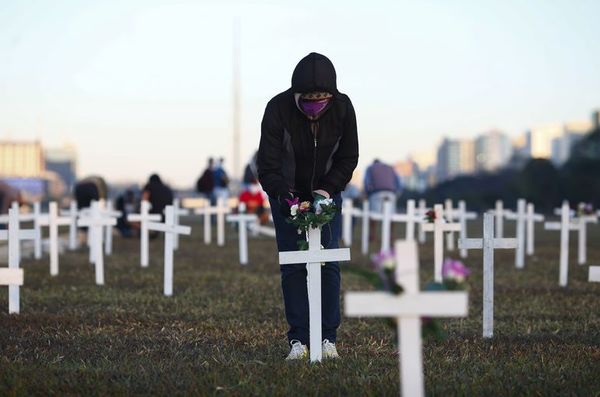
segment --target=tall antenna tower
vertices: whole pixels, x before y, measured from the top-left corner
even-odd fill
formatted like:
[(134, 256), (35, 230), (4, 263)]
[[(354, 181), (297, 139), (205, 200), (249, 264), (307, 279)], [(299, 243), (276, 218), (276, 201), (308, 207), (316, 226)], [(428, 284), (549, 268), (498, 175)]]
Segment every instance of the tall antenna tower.
[(240, 99), (240, 22), (238, 16), (234, 19), (233, 30), (233, 149), (232, 174), (235, 179), (241, 179), (241, 152), (240, 113), (241, 110)]

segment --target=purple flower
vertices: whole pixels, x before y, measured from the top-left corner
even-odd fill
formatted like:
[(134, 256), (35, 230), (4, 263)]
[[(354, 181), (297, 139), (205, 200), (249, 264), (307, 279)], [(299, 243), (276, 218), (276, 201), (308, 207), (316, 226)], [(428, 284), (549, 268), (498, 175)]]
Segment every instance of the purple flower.
[(291, 208), (294, 204), (295, 205), (299, 204), (299, 199), (298, 197), (294, 197), (294, 198), (290, 200), (291, 199), (285, 199), (285, 200)]
[(442, 270), (442, 274), (444, 279), (450, 279), (455, 281), (460, 282), (464, 281), (466, 277), (470, 274), (470, 270), (460, 261), (451, 259), (446, 259), (443, 264)]
[(395, 263), (395, 255), (393, 250), (383, 250), (378, 253), (371, 256), (373, 263), (377, 269), (394, 269), (396, 264)]

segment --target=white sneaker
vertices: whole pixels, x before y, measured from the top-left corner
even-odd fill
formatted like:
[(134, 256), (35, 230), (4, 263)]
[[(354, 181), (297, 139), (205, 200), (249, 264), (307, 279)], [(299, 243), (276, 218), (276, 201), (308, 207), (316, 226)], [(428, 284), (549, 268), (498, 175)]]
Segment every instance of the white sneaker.
[(299, 340), (291, 340), (290, 342), (291, 348), (290, 352), (286, 359), (287, 360), (293, 360), (306, 359), (308, 356), (308, 351), (307, 346), (302, 344)]
[(324, 339), (322, 343), (322, 355), (324, 359), (330, 359), (328, 358), (334, 359), (339, 357), (335, 344), (330, 342), (328, 339)]

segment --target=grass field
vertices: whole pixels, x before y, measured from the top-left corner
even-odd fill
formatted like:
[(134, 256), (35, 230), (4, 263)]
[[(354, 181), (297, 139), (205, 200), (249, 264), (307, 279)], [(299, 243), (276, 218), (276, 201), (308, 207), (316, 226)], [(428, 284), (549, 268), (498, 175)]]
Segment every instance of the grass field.
[[(226, 249), (202, 244), (202, 228), (196, 224), (191, 237), (183, 238), (175, 260), (174, 297), (162, 296), (162, 238), (151, 242), (151, 266), (145, 270), (139, 267), (138, 240), (115, 239), (113, 256), (106, 258), (106, 286), (95, 286), (93, 269), (87, 262), (86, 250), (61, 256), (60, 275), (51, 279), (47, 261), (24, 260), (25, 285), (21, 290), (21, 315), (7, 315), (7, 290), (4, 286), (0, 298), (0, 395), (317, 395), (370, 396), (395, 395), (399, 393), (398, 369), (393, 332), (382, 319), (344, 319), (339, 332), (338, 348), (342, 359), (315, 365), (283, 362), (287, 349), (275, 243), (269, 239), (251, 239), (249, 267), (238, 265), (237, 240), (230, 228)], [(538, 231), (537, 256), (527, 259), (525, 270), (514, 269), (512, 252), (496, 252), (495, 339), (485, 342), (481, 337), (481, 252), (471, 251), (465, 263), (473, 270), (470, 283), (470, 312), (468, 318), (443, 321), (450, 337), (443, 342), (425, 341), (424, 350), (426, 394), (438, 396), (459, 395), (561, 395), (600, 396), (600, 284), (587, 283), (587, 266), (576, 265), (575, 240), (572, 244), (568, 288), (558, 288), (558, 233)], [(370, 284), (357, 273), (369, 263), (355, 247), (350, 264), (343, 265), (343, 290), (371, 290)], [(430, 235), (428, 243), (420, 248), (422, 285), (432, 279), (432, 244)], [(600, 226), (590, 226), (588, 261), (600, 265)], [(470, 225), (470, 235), (478, 235), (478, 222)]]

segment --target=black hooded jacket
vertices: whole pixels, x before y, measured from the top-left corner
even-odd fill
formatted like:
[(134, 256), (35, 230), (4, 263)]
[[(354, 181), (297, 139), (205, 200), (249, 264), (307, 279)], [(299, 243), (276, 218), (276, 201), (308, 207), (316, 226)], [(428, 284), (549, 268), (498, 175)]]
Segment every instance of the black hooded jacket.
[[(312, 53), (300, 60), (293, 73), (291, 88), (277, 95), (268, 102), (261, 125), (261, 139), (257, 158), (258, 178), (264, 189), (272, 199), (292, 192), (304, 199), (310, 199), (313, 191), (321, 189), (332, 195), (342, 191), (350, 180), (358, 161), (358, 144), (356, 118), (353, 106), (348, 96), (339, 92), (336, 85), (336, 73), (332, 62), (322, 54)], [(314, 92), (330, 92), (334, 96), (317, 120), (311, 120), (299, 109), (295, 94)]]

